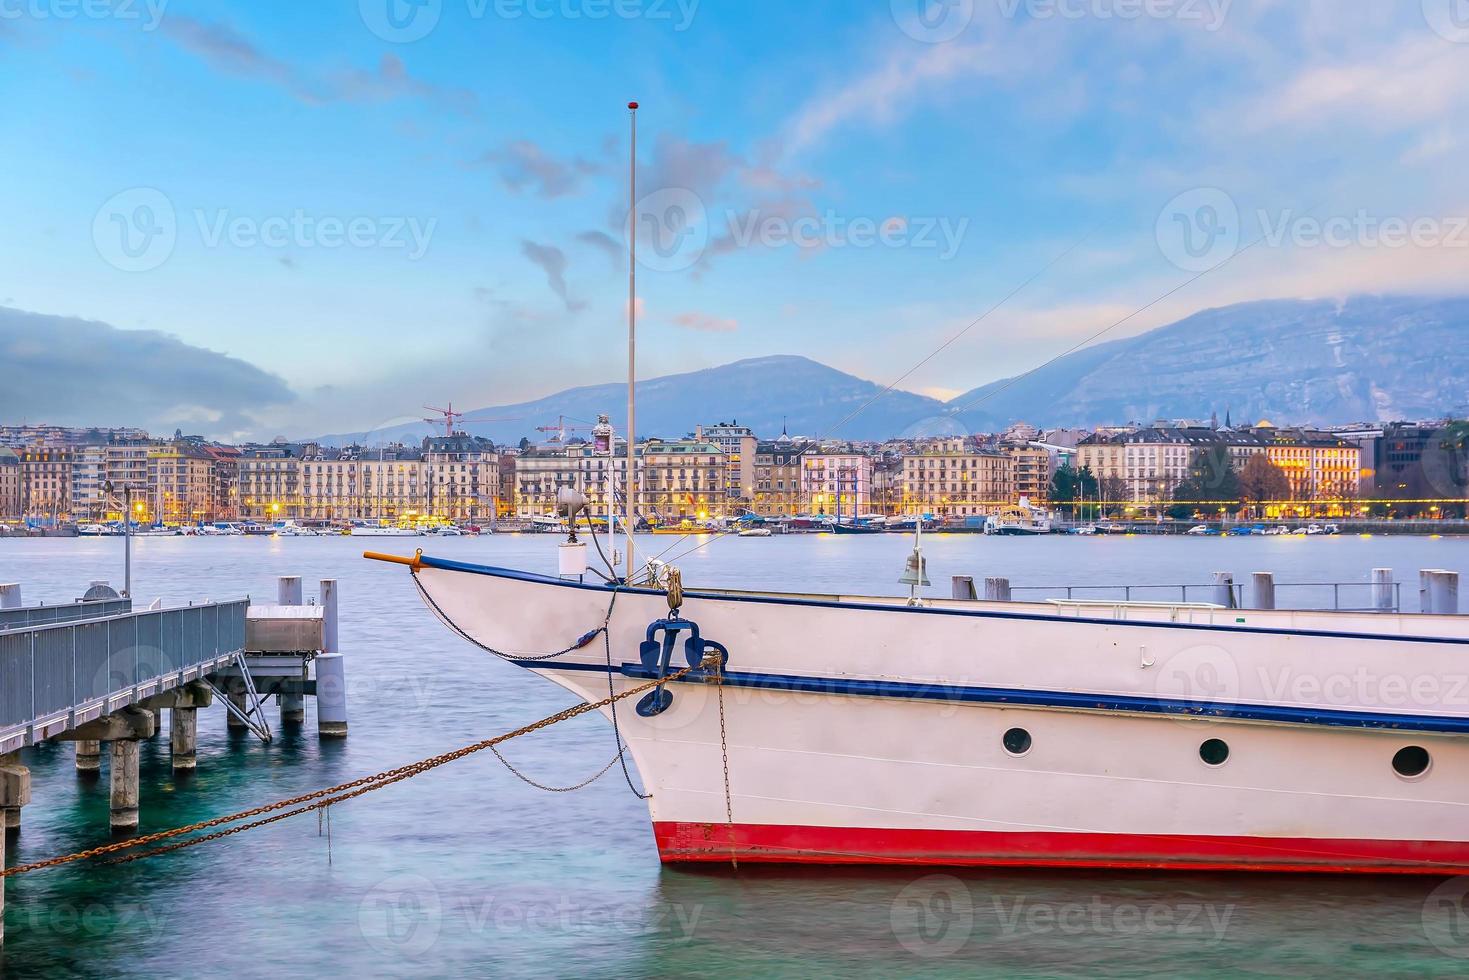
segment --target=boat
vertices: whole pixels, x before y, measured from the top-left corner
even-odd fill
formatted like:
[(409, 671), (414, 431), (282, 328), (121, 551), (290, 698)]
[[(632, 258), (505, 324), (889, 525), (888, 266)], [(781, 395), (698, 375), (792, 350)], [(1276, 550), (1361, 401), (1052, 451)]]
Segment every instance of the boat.
[[(907, 596), (864, 596), (683, 588), (681, 574), (657, 558), (636, 563), (632, 495), (625, 495), (623, 571), (608, 567), (604, 583), (587, 582), (587, 548), (571, 541), (558, 550), (556, 575), (428, 556), (365, 553), (403, 569), (434, 616), (480, 650), (547, 679), (610, 718), (618, 753), (642, 778), (659, 859), (668, 864), (754, 863), (1342, 873), (1469, 875), (1469, 703), (1458, 680), (1469, 652), (1469, 616), (1241, 610), (1205, 604), (1053, 601), (1035, 603), (928, 598), (920, 529), (900, 580)], [(557, 494), (571, 527), (587, 499), (566, 487)], [(629, 383), (626, 444), (634, 447), (635, 383)], [(635, 339), (635, 285), (629, 278), (629, 338)]]
[(881, 527), (860, 523), (846, 523), (834, 522), (829, 526), (832, 532), (839, 535), (869, 535), (882, 533)]
[(414, 528), (397, 526), (361, 525), (352, 525), (350, 529), (351, 536), (378, 537), (398, 537), (421, 536), (423, 532)]
[[(728, 658), (723, 668), (724, 738), (710, 667), (665, 686), (661, 700), (619, 706), (617, 724), (648, 793), (654, 840), (664, 862), (783, 862), (1326, 872), (1469, 873), (1469, 779), (1469, 706), (1447, 687), (1469, 652), (1469, 617), (1241, 611), (1175, 604), (927, 602), (915, 606), (900, 598), (688, 590), (672, 616), (665, 588), (581, 584), (541, 574), (421, 556), (400, 558), (432, 610), (454, 630), (590, 702), (642, 685), (713, 651)], [(1325, 677), (1402, 677), (1435, 693), (1406, 705), (1385, 686), (1292, 683)], [(532, 659), (565, 647), (573, 649), (549, 660)]]
[(1032, 506), (1027, 498), (1022, 497), (1016, 506), (1006, 507), (987, 521), (984, 527), (985, 534), (1008, 536), (1029, 536), (1050, 534), (1051, 530), (1050, 514)]
[(761, 537), (770, 537), (773, 533), (771, 529), (767, 527), (751, 527), (740, 530), (737, 537), (746, 537), (750, 538)]

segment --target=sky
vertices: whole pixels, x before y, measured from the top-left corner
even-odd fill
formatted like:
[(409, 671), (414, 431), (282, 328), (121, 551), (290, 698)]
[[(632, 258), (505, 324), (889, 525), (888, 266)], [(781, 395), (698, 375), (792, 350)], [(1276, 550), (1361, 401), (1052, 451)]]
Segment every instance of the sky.
[[(1206, 308), (1266, 298), (1462, 292), (1469, 265), (1469, 195), (1462, 178), (1469, 89), (1469, 0), (322, 0), (0, 0), (0, 308), (0, 354), (52, 400), (0, 400), (5, 419), (155, 425), (166, 418), (223, 439), (369, 429), (419, 415), (422, 404), (501, 405), (625, 374), (630, 100), (637, 100), (639, 376), (648, 377), (772, 354), (801, 354), (884, 385), (904, 376), (902, 387), (944, 399), (1025, 370), (1080, 344), (1135, 334)], [(99, 380), (112, 364), (154, 389), (146, 400)]]

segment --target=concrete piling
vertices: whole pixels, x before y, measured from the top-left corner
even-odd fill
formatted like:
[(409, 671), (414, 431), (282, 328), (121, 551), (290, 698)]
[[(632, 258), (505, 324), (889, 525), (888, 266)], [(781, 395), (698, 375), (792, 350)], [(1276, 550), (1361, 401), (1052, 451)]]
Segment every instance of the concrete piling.
[(1227, 572), (1215, 572), (1213, 576), (1214, 580), (1213, 591), (1214, 595), (1213, 600), (1216, 605), (1232, 609), (1237, 607), (1235, 598), (1233, 573)]
[(1393, 570), (1389, 568), (1375, 568), (1372, 573), (1372, 608), (1378, 612), (1392, 612), (1395, 606)]
[(345, 737), (348, 733), (345, 664), (342, 656), (338, 651), (338, 590), (336, 580), (321, 580), (320, 602), (323, 609), (323, 651), (314, 661), (316, 676), (316, 694), (319, 737)]
[(75, 768), (78, 773), (90, 774), (99, 772), (101, 767), (101, 749), (100, 742), (96, 740), (76, 740), (75, 745)]
[[(230, 690), (227, 694), (227, 700), (242, 714), (246, 714), (251, 710), (242, 682), (238, 678), (234, 678)], [(246, 722), (232, 712), (227, 712), (227, 730), (234, 732), (242, 732), (248, 729)]]
[(1432, 614), (1455, 615), (1460, 612), (1459, 591), (1459, 575), (1456, 571), (1440, 570), (1427, 570), (1421, 573), (1423, 577), (1423, 612)]
[(170, 709), (170, 743), (172, 767), (174, 771), (190, 771), (195, 769), (197, 764), (197, 709), (192, 707), (175, 707)]
[(964, 576), (956, 575), (952, 577), (952, 597), (957, 600), (974, 600), (978, 598), (972, 576)]
[[(282, 693), (277, 696), (282, 726), (303, 724), (305, 719), (305, 702), (303, 694)], [(281, 576), (278, 580), (278, 604), (285, 606), (299, 606), (304, 605), (302, 580), (300, 576)]]
[(22, 604), (21, 589), (20, 585), (16, 583), (0, 584), (0, 610), (20, 608)]
[[(21, 809), (31, 801), (31, 776), (29, 768), (21, 763), (17, 753), (13, 753), (0, 758), (0, 809), (3, 813), (5, 834), (18, 833), (21, 825)], [(3, 866), (3, 856), (0, 856), (0, 866)]]
[(139, 821), (139, 741), (133, 738), (114, 739), (109, 743), (110, 753), (110, 826), (114, 832), (131, 832), (137, 828)]
[(1012, 601), (1012, 593), (1010, 579), (1003, 577), (987, 577), (985, 581), (985, 600), (1007, 602)]
[(1252, 604), (1255, 609), (1266, 610), (1274, 610), (1276, 606), (1275, 582), (1273, 573), (1267, 572), (1254, 572), (1252, 578)]

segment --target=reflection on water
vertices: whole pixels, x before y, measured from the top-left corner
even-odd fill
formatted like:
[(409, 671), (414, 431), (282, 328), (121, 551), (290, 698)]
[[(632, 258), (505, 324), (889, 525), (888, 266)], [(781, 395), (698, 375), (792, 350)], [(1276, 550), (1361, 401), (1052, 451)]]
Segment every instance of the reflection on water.
[[(646, 807), (612, 773), (579, 794), (547, 795), (524, 785), (488, 756), (476, 756), (334, 809), (327, 820), (310, 815), (148, 862), (44, 871), (7, 882), (5, 973), (19, 975), (205, 976), (303, 973), (379, 975), (884, 975), (1062, 976), (1351, 974), (1460, 975), (1469, 963), (1469, 883), (1429, 879), (762, 868), (671, 870), (657, 863)], [(187, 778), (172, 775), (164, 737), (143, 745), (142, 832), (199, 820), (412, 761), (525, 723), (568, 705), (567, 695), (454, 639), (421, 607), (403, 569), (365, 562), (351, 539), (143, 539), (135, 542), (135, 590), (143, 600), (274, 596), (274, 575), (302, 574), (310, 595), (321, 578), (339, 579), (352, 731), (345, 743), (318, 742), (313, 718), (268, 746), (226, 730), (221, 710), (200, 714), (199, 770)], [(1284, 581), (1368, 580), (1371, 567), (1394, 567), (1415, 600), (1417, 568), (1469, 569), (1469, 541), (1450, 539), (999, 539), (934, 535), (923, 541), (936, 593), (952, 574), (1007, 575), (1017, 584), (1209, 581), (1211, 572), (1273, 570)], [(690, 585), (897, 593), (906, 537), (724, 539), (680, 561)], [(107, 839), (107, 779), (79, 780), (69, 746), (29, 751), (34, 797), (6, 860), (29, 862)], [(28, 601), (71, 599), (94, 579), (121, 580), (120, 542), (96, 539), (0, 541), (0, 581), (21, 581)], [(566, 786), (596, 771), (612, 751), (610, 728), (587, 716), (508, 745), (505, 755), (537, 779)], [(554, 568), (554, 538), (504, 537), (405, 541), (445, 556), (541, 570)]]

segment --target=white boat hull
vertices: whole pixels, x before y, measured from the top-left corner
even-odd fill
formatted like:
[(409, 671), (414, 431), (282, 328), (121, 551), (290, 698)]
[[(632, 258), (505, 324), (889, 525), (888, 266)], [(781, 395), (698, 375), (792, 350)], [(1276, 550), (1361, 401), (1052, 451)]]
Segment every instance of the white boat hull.
[[(892, 601), (694, 592), (681, 612), (731, 653), (723, 686), (730, 798), (726, 801), (717, 688), (702, 681), (670, 684), (674, 701), (662, 715), (641, 717), (626, 700), (618, 708), (619, 726), (646, 787), (658, 850), (664, 861), (756, 861), (1446, 873), (1469, 873), (1469, 638), (1468, 617), (1234, 611), (1166, 606), (1097, 608), (944, 601), (916, 611)], [(611, 590), (424, 558), (414, 572), (436, 611), (479, 643), (520, 659), (562, 648), (603, 623)], [(608, 632), (612, 671), (601, 639), (555, 661), (522, 663), (590, 702), (647, 682), (651, 674), (637, 655), (649, 623), (669, 614), (663, 594), (626, 590), (618, 595)], [(1409, 745), (1427, 749), (1428, 771), (1411, 780), (1394, 772), (1394, 755)], [(1228, 743), (1228, 761), (1213, 767), (1201, 760), (1200, 745), (1211, 738)], [(1013, 755), (1003, 744), (1011, 728), (1029, 733), (1029, 750)], [(681, 635), (672, 667), (684, 667)]]

